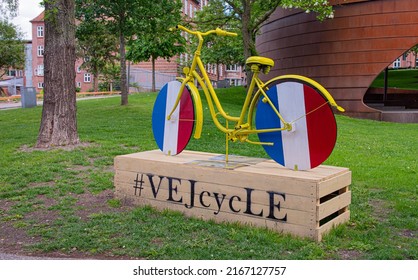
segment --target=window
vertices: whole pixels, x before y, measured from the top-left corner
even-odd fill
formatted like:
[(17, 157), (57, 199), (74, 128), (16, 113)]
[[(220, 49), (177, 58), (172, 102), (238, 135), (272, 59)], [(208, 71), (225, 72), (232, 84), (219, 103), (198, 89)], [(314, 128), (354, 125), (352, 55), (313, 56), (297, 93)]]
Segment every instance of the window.
[(81, 73), (81, 66), (78, 66), (76, 70), (77, 73)]
[(89, 73), (85, 73), (84, 76), (84, 82), (86, 83), (90, 83), (91, 81), (91, 74)]
[(45, 46), (41, 45), (37, 47), (37, 56), (39, 57), (43, 57), (44, 53), (44, 47)]
[(230, 86), (239, 86), (240, 84), (240, 80), (238, 79), (230, 79), (229, 82)]
[(237, 64), (233, 65), (228, 65), (226, 69), (226, 71), (237, 71), (238, 69), (238, 68)]
[(81, 88), (81, 82), (77, 82), (76, 85), (77, 88)]
[(42, 26), (37, 26), (37, 37), (44, 37), (44, 27)]
[(44, 65), (42, 64), (40, 65), (38, 65), (36, 70), (35, 71), (37, 76), (44, 76)]
[(393, 68), (399, 68), (401, 65), (401, 59), (400, 58), (396, 59), (393, 63)]
[(39, 89), (43, 89), (44, 87), (44, 83), (42, 82), (38, 82), (37, 86)]

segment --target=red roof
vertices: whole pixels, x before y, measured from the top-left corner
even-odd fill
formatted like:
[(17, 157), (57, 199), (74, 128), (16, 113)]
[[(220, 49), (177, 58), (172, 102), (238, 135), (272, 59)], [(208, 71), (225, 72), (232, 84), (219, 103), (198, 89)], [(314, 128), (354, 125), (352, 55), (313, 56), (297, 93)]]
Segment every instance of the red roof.
[(44, 21), (44, 15), (45, 11), (44, 11), (36, 17), (29, 22), (37, 22)]

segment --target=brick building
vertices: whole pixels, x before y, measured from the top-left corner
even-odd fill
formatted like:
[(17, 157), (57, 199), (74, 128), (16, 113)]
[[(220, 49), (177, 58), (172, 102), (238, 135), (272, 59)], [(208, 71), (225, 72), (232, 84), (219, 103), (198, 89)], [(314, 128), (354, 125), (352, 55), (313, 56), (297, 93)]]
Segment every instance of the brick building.
[(412, 52), (406, 52), (400, 57), (395, 60), (389, 67), (390, 68), (396, 69), (401, 68), (417, 68), (418, 66), (418, 55)]
[[(44, 12), (32, 20), (32, 50), (31, 54), (32, 64), (32, 84), (38, 93), (43, 89), (44, 83), (44, 65), (43, 60), (45, 27), (44, 26)], [(184, 63), (188, 61), (189, 57), (186, 53), (168, 60), (158, 59), (155, 64), (156, 78), (156, 85), (157, 89), (161, 88), (166, 82), (173, 80), (180, 74)], [(234, 85), (239, 85), (243, 84), (243, 70), (241, 66), (237, 65), (232, 65), (228, 66), (224, 65), (207, 65), (207, 70), (214, 85), (217, 84), (218, 76), (220, 81), (224, 81), (223, 84)], [(143, 62), (145, 63), (131, 64), (128, 68), (129, 74), (130, 90), (149, 90), (151, 87), (151, 72), (152, 66), (150, 62)], [(76, 85), (82, 92), (91, 90), (93, 86), (92, 75), (84, 70), (80, 68), (83, 61), (79, 58), (76, 62)], [(183, 6), (183, 15), (192, 18), (196, 13), (199, 10), (207, 4), (209, 0), (182, 0)]]
[[(43, 89), (44, 85), (44, 39), (45, 33), (44, 16), (44, 12), (43, 12), (37, 16), (37, 17), (30, 21), (32, 25), (32, 50), (31, 54), (32, 64), (32, 86), (35, 87), (37, 92), (39, 92)], [(78, 59), (75, 66), (76, 76), (76, 87), (80, 89), (83, 92), (91, 90), (93, 86), (92, 75), (84, 70), (81, 69), (82, 60)]]
[[(168, 61), (163, 59), (158, 59), (155, 64), (156, 78), (156, 85), (157, 89), (161, 88), (167, 81), (173, 80), (182, 73), (182, 69), (191, 58), (189, 54), (184, 54), (172, 58)], [(210, 64), (205, 66), (213, 85), (216, 86), (219, 78), (223, 85), (227, 84), (236, 86), (244, 84), (244, 75), (243, 68), (239, 65), (218, 65), (218, 66)], [(130, 66), (130, 83), (132, 84), (136, 83), (141, 89), (151, 89), (151, 75), (152, 65), (150, 61), (136, 64)], [(198, 11), (208, 4), (209, 0), (182, 0), (183, 7), (182, 12), (185, 17), (193, 18)]]

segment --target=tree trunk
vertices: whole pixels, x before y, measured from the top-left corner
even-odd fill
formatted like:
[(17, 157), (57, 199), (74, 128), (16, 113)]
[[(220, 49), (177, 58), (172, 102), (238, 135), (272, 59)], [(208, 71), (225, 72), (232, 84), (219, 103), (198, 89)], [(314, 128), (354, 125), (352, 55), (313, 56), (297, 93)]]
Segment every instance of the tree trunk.
[(99, 90), (99, 70), (97, 68), (99, 67), (95, 67), (92, 69), (93, 79), (93, 90), (94, 92), (98, 92)]
[(120, 54), (121, 70), (120, 74), (121, 78), (121, 105), (128, 105), (128, 90), (127, 85), (126, 64), (126, 57), (125, 42), (125, 38), (123, 34), (121, 33), (119, 37), (120, 39)]
[(79, 139), (77, 131), (76, 110), (75, 61), (76, 61), (75, 48), (75, 5), (74, 0), (56, 0), (52, 1), (45, 1), (45, 41), (44, 64), (44, 101), (41, 124), (36, 147), (41, 148), (46, 148), (56, 146), (74, 145), (79, 143)]
[(93, 90), (94, 92), (98, 92), (99, 90), (99, 76), (98, 74), (94, 74), (93, 77)]
[(151, 59), (152, 63), (152, 86), (151, 91), (154, 92), (156, 91), (156, 87), (155, 74), (155, 59), (152, 55)]
[(242, 25), (242, 27), (241, 31), (243, 37), (244, 53), (244, 58), (245, 60), (252, 55), (254, 44), (254, 42), (252, 42), (252, 34), (250, 26), (251, 22), (250, 23), (251, 17), (251, 5), (250, 1), (243, 1)]
[[(248, 57), (254, 55), (255, 49), (255, 42), (253, 42), (253, 38), (252, 33), (250, 26), (251, 12), (251, 5), (250, 1), (243, 1), (242, 27), (241, 32), (242, 32), (244, 49), (244, 61), (246, 61)], [(252, 77), (252, 72), (246, 67), (245, 66), (246, 78), (246, 82), (248, 86), (251, 81)]]

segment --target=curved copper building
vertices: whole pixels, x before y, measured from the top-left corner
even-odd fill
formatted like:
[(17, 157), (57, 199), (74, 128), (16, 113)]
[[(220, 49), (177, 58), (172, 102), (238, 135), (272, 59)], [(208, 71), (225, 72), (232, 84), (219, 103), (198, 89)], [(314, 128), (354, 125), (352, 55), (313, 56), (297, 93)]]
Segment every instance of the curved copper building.
[(279, 9), (274, 13), (257, 38), (257, 48), (260, 54), (274, 59), (276, 63), (268, 77), (284, 74), (298, 74), (307, 76), (316, 80), (326, 87), (332, 94), (340, 105), (344, 107), (350, 116), (379, 120), (383, 120), (381, 111), (369, 107), (363, 103), (363, 98), (367, 90), (378, 74), (397, 58), (412, 47), (418, 44), (418, 0), (335, 0), (330, 2), (334, 5), (335, 13), (334, 19), (319, 22), (314, 15), (299, 11), (291, 11)]

